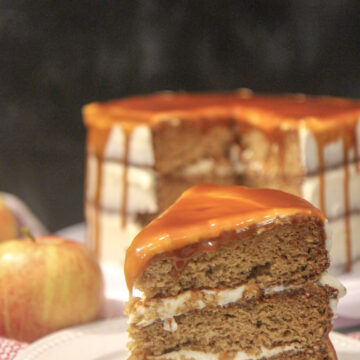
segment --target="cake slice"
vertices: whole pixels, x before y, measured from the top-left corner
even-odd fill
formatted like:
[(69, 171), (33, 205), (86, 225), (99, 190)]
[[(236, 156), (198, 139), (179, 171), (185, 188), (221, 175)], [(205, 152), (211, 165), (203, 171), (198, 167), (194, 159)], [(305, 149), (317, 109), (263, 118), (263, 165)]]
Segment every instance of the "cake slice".
[(332, 324), (338, 299), (345, 291), (341, 284), (326, 272), (329, 265), (324, 214), (303, 199), (280, 191), (265, 189), (251, 189), (239, 186), (198, 185), (186, 191), (172, 206), (137, 235), (127, 251), (125, 262), (125, 276), (131, 294), (137, 288), (144, 295), (140, 298), (131, 296), (127, 308), (129, 318), (130, 360), (161, 359), (187, 360), (198, 359), (221, 360), (279, 359), (337, 359), (328, 337)]

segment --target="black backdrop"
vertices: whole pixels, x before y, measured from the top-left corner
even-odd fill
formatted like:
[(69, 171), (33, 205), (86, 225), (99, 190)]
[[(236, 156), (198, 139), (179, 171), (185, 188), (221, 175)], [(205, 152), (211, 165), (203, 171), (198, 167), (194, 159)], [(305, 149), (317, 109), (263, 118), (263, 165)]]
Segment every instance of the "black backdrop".
[(131, 1), (0, 0), (0, 190), (11, 192), (25, 200), (46, 225), (53, 230), (82, 220), (85, 133), (81, 120), (80, 107), (87, 102), (161, 90), (216, 90), (246, 87), (263, 92), (298, 92), (355, 97), (360, 97), (360, 0), (229, 1), (223, 0), (157, 1), (153, 0)]

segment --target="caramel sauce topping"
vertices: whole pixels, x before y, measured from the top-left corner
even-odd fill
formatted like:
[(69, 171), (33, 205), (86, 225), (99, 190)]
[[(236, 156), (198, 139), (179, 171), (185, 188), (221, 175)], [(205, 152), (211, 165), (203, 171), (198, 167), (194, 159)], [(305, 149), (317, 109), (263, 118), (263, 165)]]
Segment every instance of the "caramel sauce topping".
[(176, 118), (194, 120), (201, 118), (209, 118), (224, 117), (237, 119), (241, 122), (248, 122), (264, 129), (283, 127), (298, 127), (300, 122), (315, 119), (318, 127), (336, 127), (339, 117), (354, 118), (358, 119), (360, 112), (360, 101), (329, 97), (313, 97), (302, 95), (267, 96), (263, 95), (252, 95), (244, 91), (239, 91), (234, 93), (213, 94), (161, 93), (153, 95), (133, 97), (101, 103), (93, 103), (85, 106), (83, 110), (85, 122), (88, 126), (94, 125), (109, 126), (118, 123), (136, 126), (140, 124), (154, 124), (166, 119)]
[(166, 211), (141, 231), (135, 238), (126, 253), (125, 266), (125, 275), (129, 291), (133, 288), (134, 281), (141, 275), (149, 261), (157, 255), (168, 253), (200, 242), (205, 238), (215, 238), (225, 231), (233, 230), (240, 231), (248, 229), (251, 225), (271, 222), (279, 217), (299, 214), (316, 216), (323, 221), (325, 220), (324, 214), (308, 202), (296, 196), (276, 190), (264, 189), (252, 189), (240, 186), (197, 185), (184, 192), (182, 196)]

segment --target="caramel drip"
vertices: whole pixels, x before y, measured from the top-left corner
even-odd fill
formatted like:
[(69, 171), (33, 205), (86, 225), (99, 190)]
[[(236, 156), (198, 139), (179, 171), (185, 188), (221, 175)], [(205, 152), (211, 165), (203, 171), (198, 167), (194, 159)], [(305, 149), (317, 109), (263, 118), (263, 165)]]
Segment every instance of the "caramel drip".
[[(352, 253), (351, 236), (350, 211), (350, 207), (349, 180), (350, 179), (349, 172), (349, 164), (347, 161), (344, 165), (344, 190), (345, 212), (345, 222), (346, 244), (346, 272), (351, 272), (352, 268)], [(345, 154), (346, 150), (346, 148), (344, 152)], [(345, 160), (348, 161), (348, 159)]]
[(317, 137), (317, 147), (318, 167), (319, 175), (320, 205), (320, 209), (326, 214), (325, 193), (325, 174), (324, 153), (324, 148), (325, 144), (324, 143), (320, 141), (319, 137)]
[(93, 249), (98, 259), (100, 256), (100, 249), (99, 245), (100, 241), (100, 223), (99, 210), (98, 208), (100, 204), (101, 199), (102, 177), (102, 172), (103, 158), (98, 155), (96, 155), (97, 163), (97, 181), (95, 197), (95, 206), (97, 207), (95, 210), (95, 233), (94, 238)]
[(338, 358), (334, 347), (329, 337), (329, 332), (330, 334), (331, 328), (324, 337), (325, 343), (327, 347), (328, 351), (329, 353), (330, 351), (331, 360), (338, 360)]
[[(352, 135), (352, 141), (354, 152), (354, 158), (356, 171), (359, 173), (360, 171), (360, 165), (359, 160), (360, 162), (359, 151), (359, 143), (360, 139), (358, 138), (356, 129), (357, 127), (357, 123), (356, 122), (353, 126), (353, 129), (349, 130)], [(358, 123), (360, 124), (360, 119), (359, 117)]]
[(125, 137), (124, 145), (123, 174), (122, 185), (123, 183), (123, 190), (121, 202), (121, 227), (125, 229), (127, 222), (127, 211), (128, 189), (128, 174), (129, 152), (129, 143), (132, 130), (133, 129), (127, 128), (123, 128)]
[(350, 218), (351, 214), (350, 201), (350, 172), (349, 165), (350, 167), (349, 152), (353, 149), (356, 171), (358, 171), (359, 167), (358, 147), (356, 129), (356, 123), (354, 124), (349, 124), (345, 129), (346, 131), (343, 137), (343, 145), (344, 167), (344, 195), (345, 217), (346, 248), (346, 272), (351, 272), (352, 268), (352, 260), (351, 227)]
[(104, 151), (108, 140), (110, 129), (108, 128), (97, 129), (95, 128), (90, 128), (88, 133), (87, 144), (89, 153), (96, 157), (97, 163), (97, 179), (95, 195), (94, 202), (95, 212), (95, 226), (94, 237), (92, 240), (92, 246), (96, 256), (99, 257), (100, 253), (99, 245), (100, 233), (100, 223), (99, 212), (98, 208), (100, 205), (101, 199), (102, 177), (102, 170)]
[[(318, 217), (322, 222), (326, 219), (322, 213), (308, 202), (296, 196), (276, 190), (264, 189), (251, 189), (241, 186), (220, 186), (203, 184), (190, 188), (165, 212), (161, 216), (154, 220), (137, 235), (128, 249), (126, 254), (125, 265), (125, 274), (129, 290), (131, 291), (135, 280), (141, 275), (149, 261), (157, 255), (168, 254), (175, 257), (174, 261), (179, 261), (176, 267), (181, 268), (186, 260), (187, 254), (200, 249), (205, 251), (212, 247), (216, 248), (217, 244), (211, 240), (228, 231), (245, 231), (257, 224), (268, 224), (283, 216), (303, 215)], [(222, 240), (226, 241), (225, 236)]]

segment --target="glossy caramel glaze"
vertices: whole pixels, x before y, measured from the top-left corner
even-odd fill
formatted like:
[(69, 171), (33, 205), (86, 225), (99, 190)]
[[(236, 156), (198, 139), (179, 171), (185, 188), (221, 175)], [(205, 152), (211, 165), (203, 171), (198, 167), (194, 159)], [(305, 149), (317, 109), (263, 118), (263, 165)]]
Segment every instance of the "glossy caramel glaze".
[(136, 236), (126, 253), (125, 266), (125, 276), (130, 292), (135, 280), (141, 275), (149, 261), (157, 255), (168, 253), (200, 242), (205, 238), (209, 239), (217, 237), (225, 231), (233, 230), (238, 231), (246, 230), (252, 225), (272, 222), (279, 217), (295, 215), (295, 214), (316, 216), (323, 221), (325, 220), (323, 213), (308, 202), (296, 196), (276, 190), (264, 189), (252, 189), (240, 186), (197, 185), (184, 192), (182, 196), (165, 212), (146, 227)]
[(125, 123), (129, 126), (135, 126), (141, 123), (153, 124), (162, 120), (172, 118), (192, 119), (196, 121), (200, 118), (230, 117), (243, 122), (249, 122), (261, 127), (268, 128), (283, 126), (298, 126), (300, 121), (306, 121), (312, 129), (325, 126), (336, 126), (339, 118), (348, 119), (358, 118), (360, 114), (360, 102), (341, 98), (327, 97), (313, 97), (302, 95), (269, 96), (263, 95), (253, 95), (248, 91), (239, 91), (234, 93), (210, 94), (162, 93), (146, 96), (138, 96), (101, 103), (93, 103), (84, 107), (83, 111), (86, 124), (91, 125), (111, 126), (115, 123)]

